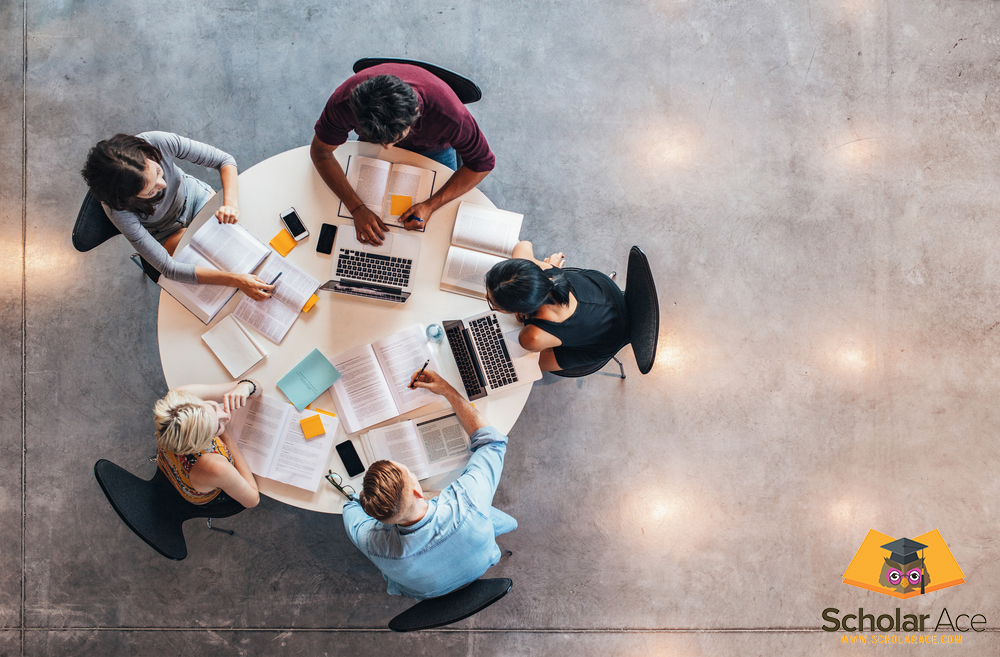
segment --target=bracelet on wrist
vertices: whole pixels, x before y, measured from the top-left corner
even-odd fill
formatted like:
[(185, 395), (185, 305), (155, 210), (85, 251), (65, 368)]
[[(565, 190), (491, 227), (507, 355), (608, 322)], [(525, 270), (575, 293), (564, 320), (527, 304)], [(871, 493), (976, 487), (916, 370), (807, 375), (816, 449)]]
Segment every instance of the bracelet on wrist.
[(239, 381), (237, 385), (244, 383), (249, 383), (252, 387), (252, 391), (248, 395), (248, 397), (254, 395), (257, 390), (257, 386), (252, 380), (244, 379)]

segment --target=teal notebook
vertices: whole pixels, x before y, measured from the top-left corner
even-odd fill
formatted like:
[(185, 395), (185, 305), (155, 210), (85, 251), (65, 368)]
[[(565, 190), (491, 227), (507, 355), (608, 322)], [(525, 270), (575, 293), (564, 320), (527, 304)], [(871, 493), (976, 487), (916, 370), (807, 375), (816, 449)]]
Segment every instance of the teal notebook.
[(314, 350), (277, 383), (278, 387), (300, 412), (341, 377), (341, 374), (332, 364), (318, 349)]

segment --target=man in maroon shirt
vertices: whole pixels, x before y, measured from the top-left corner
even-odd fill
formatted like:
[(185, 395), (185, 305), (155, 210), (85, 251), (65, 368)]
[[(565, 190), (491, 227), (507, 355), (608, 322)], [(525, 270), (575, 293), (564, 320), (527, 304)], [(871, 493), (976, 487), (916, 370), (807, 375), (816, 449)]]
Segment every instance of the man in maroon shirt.
[(435, 155), (442, 150), (452, 148), (463, 158), (463, 164), (436, 193), (423, 203), (415, 204), (401, 216), (407, 230), (422, 228), (435, 210), (475, 187), (495, 167), (495, 158), (478, 124), (448, 85), (427, 70), (408, 64), (388, 63), (371, 67), (351, 77), (335, 90), (316, 124), (310, 152), (313, 163), (322, 178), (353, 215), (358, 241), (381, 245), (386, 227), (379, 217), (369, 210), (351, 187), (342, 168), (334, 156), (335, 148), (346, 142), (350, 131), (354, 130), (362, 141), (378, 143), (385, 148), (396, 146), (420, 153)]

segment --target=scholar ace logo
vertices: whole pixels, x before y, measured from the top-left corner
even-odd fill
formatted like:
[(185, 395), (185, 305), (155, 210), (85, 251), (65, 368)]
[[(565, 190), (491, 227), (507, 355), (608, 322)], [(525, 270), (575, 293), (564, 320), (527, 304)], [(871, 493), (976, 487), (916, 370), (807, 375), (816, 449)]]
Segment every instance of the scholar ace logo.
[(937, 529), (912, 539), (904, 538), (896, 539), (871, 529), (843, 576), (844, 583), (898, 598), (904, 599), (964, 583), (964, 575)]

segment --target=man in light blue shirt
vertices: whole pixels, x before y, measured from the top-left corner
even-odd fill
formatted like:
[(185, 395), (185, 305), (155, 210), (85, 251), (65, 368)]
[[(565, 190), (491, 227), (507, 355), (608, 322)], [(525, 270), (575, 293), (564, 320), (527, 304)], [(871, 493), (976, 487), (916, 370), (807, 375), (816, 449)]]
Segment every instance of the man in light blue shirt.
[(421, 485), (405, 465), (392, 461), (376, 461), (366, 472), (361, 493), (344, 506), (343, 516), (347, 533), (352, 541), (381, 571), (388, 584), (388, 593), (421, 600), (441, 596), (470, 583), (499, 561), (501, 553), (494, 538), (517, 528), (516, 519), (490, 506), (501, 475), (507, 440), (440, 375), (426, 369), (418, 378), (415, 373), (414, 385), (443, 396), (449, 401), (464, 429), (471, 436), (473, 453), (461, 477), (432, 499), (426, 499)]

